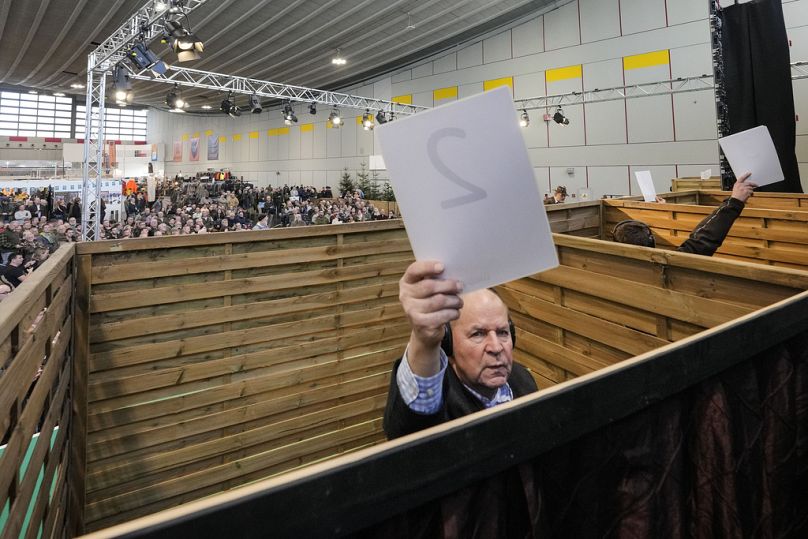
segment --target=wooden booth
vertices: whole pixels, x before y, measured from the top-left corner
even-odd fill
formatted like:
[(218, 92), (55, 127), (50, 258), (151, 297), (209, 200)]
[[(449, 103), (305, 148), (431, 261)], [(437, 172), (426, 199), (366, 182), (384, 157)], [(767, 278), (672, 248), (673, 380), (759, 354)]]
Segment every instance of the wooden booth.
[(701, 177), (693, 177), (673, 178), (671, 181), (671, 191), (675, 192), (682, 191), (705, 189), (721, 189), (721, 178), (719, 177), (713, 176), (706, 180), (701, 179)]
[[(756, 192), (749, 200), (740, 217), (736, 220), (723, 244), (714, 256), (770, 265), (808, 270), (808, 195)], [(707, 190), (665, 194), (665, 204), (643, 202), (641, 197), (604, 200), (602, 219), (603, 233), (602, 238), (611, 240), (611, 231), (616, 223), (626, 219), (635, 219), (647, 223), (653, 231), (659, 248), (674, 249), (685, 240), (700, 221), (706, 217), (725, 199), (730, 196), (729, 192)]]
[[(517, 328), (516, 360), (528, 366), (542, 391), (501, 407), (392, 442), (384, 442), (381, 420), (392, 363), (402, 352), (410, 331), (398, 302), (398, 280), (413, 256), (401, 220), (241, 233), (98, 242), (77, 245), (75, 257), (51, 272), (58, 286), (21, 288), (13, 319), (21, 320), (38, 310), (24, 298), (42, 296), (46, 302), (62, 301), (61, 290), (72, 290), (73, 351), (49, 346), (65, 360), (48, 360), (27, 401), (25, 410), (41, 392), (65, 439), (60, 461), (46, 443), (41, 467), (55, 469), (65, 504), (44, 493), (26, 534), (46, 523), (53, 532), (96, 531), (96, 537), (313, 537), (354, 535), (365, 537), (507, 536), (512, 532), (567, 536), (617, 535), (644, 528), (651, 537), (694, 526), (708, 536), (734, 536), (761, 530), (782, 536), (805, 528), (807, 453), (803, 451), (808, 372), (808, 272), (715, 259), (555, 234), (562, 267), (500, 286)], [(34, 502), (20, 486), (30, 480), (17, 461), (0, 460), (1, 486), (16, 515)], [(4, 344), (6, 372), (35, 373), (40, 353), (23, 353), (16, 335)], [(8, 408), (13, 442), (20, 448), (41, 428)], [(54, 397), (50, 366), (61, 366), (72, 407)], [(581, 203), (589, 213), (575, 230), (599, 230), (599, 203)], [(53, 324), (49, 307), (36, 331), (51, 339)], [(21, 527), (6, 523), (0, 533), (15, 537)], [(11, 385), (4, 373), (1, 396)], [(76, 287), (58, 285), (69, 277)], [(9, 327), (3, 311), (0, 327)]]

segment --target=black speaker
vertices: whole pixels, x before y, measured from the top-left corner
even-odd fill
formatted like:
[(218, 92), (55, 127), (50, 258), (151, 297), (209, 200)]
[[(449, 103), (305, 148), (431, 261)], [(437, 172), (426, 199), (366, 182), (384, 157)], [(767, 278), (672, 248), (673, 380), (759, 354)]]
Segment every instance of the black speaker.
[[(448, 322), (445, 326), (445, 331), (444, 336), (441, 342), (441, 347), (447, 356), (451, 357), (453, 354), (453, 340), (451, 327)], [(515, 348), (516, 340), (515, 326), (510, 316), (508, 319), (508, 324), (513, 348)]]

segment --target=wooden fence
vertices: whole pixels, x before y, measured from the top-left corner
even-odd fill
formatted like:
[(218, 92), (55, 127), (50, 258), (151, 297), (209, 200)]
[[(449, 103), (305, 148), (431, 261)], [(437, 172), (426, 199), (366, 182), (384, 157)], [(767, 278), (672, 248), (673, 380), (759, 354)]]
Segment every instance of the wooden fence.
[[(695, 334), (739, 318), (747, 319), (742, 334), (755, 333), (752, 328), (785, 328), (789, 319), (808, 301), (805, 293), (778, 322), (751, 321), (762, 308), (808, 290), (808, 273), (555, 234), (561, 267), (498, 287), (517, 327), (516, 359), (528, 367), (542, 390), (566, 381), (565, 385), (503, 407), (363, 452), (355, 458), (346, 457), (260, 484), (97, 533), (96, 537), (149, 537), (231, 533), (246, 537), (262, 537), (270, 527), (277, 537), (339, 536), (366, 527), (493, 474), (614, 421), (625, 414), (641, 410), (665, 396), (700, 382), (707, 373), (713, 373), (779, 341), (734, 336), (729, 340), (713, 330), (708, 340), (700, 343)], [(765, 329), (768, 339), (783, 338), (782, 332)], [(427, 523), (416, 519), (411, 522), (411, 533)], [(643, 359), (614, 364), (644, 353)], [(407, 528), (401, 528), (396, 536), (407, 537)], [(751, 343), (736, 351), (743, 339)], [(585, 379), (569, 381), (584, 374)]]
[[(808, 211), (808, 194), (763, 192), (754, 192), (756, 193), (747, 200), (746, 207), (753, 209), (764, 209), (794, 211)], [(717, 206), (726, 198), (731, 195), (731, 192), (717, 190), (709, 190), (703, 189), (698, 191), (698, 204), (709, 206)]]
[(170, 507), (382, 440), (380, 424), (392, 362), (401, 354), (410, 331), (398, 302), (398, 279), (413, 258), (401, 221), (367, 223), (187, 237), (160, 238), (79, 244), (77, 258), (89, 337), (82, 344), (89, 359), (86, 522), (88, 529), (96, 529)]
[[(757, 208), (750, 203), (735, 222), (723, 244), (715, 256), (776, 266), (808, 270), (808, 211), (791, 211)], [(628, 219), (635, 219), (647, 223), (654, 233), (658, 248), (675, 249), (686, 239), (699, 222), (715, 209), (710, 205), (694, 205), (689, 200), (694, 193), (678, 193), (665, 198), (676, 202), (667, 204), (649, 203), (635, 200), (613, 199), (603, 201), (603, 217), (604, 239), (612, 239), (611, 232), (617, 222)], [(704, 202), (703, 191), (697, 194), (699, 204)], [(715, 198), (725, 199), (723, 193)], [(758, 199), (757, 192), (750, 200)], [(691, 203), (677, 203), (686, 199)]]
[(3, 446), (0, 461), (0, 534), (3, 538), (71, 536), (80, 529), (82, 502), (82, 454), (84, 449), (83, 422), (84, 404), (81, 372), (76, 372), (72, 354), (74, 285), (73, 244), (66, 244), (61, 247), (16, 290), (0, 304), (0, 432)]
[(671, 191), (675, 192), (699, 189), (721, 189), (721, 177), (712, 177), (708, 180), (703, 180), (699, 177), (686, 177), (684, 178), (673, 178), (671, 184)]

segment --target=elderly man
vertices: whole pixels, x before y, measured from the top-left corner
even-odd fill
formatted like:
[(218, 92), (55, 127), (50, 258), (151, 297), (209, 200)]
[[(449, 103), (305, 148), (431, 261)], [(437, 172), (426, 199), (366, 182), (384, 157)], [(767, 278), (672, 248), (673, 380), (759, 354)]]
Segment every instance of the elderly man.
[(538, 390), (534, 380), (526, 369), (513, 361), (512, 355), (515, 338), (507, 307), (493, 290), (480, 290), (461, 296), (462, 285), (456, 281), (439, 279), (444, 268), (441, 263), (422, 261), (411, 264), (400, 282), (400, 300), (411, 325), (411, 334), (405, 354), (394, 366), (384, 418), (384, 429), (388, 438), (392, 439), (503, 403)]

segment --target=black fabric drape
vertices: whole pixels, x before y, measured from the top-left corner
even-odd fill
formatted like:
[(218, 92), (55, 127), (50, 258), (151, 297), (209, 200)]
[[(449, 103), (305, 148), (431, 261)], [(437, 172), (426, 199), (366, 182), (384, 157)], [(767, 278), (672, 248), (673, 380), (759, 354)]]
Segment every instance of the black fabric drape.
[(626, 538), (803, 538), (808, 535), (808, 330), (693, 387), (511, 469), (353, 535), (356, 539), (391, 539)]
[(782, 8), (781, 0), (756, 0), (748, 3), (725, 6), (718, 12), (722, 22), (722, 43), (727, 107), (731, 132), (736, 133), (761, 125), (767, 125), (773, 139), (785, 177), (784, 181), (762, 187), (762, 191), (803, 193), (795, 152), (796, 127), (794, 101), (790, 69), (790, 54)]

